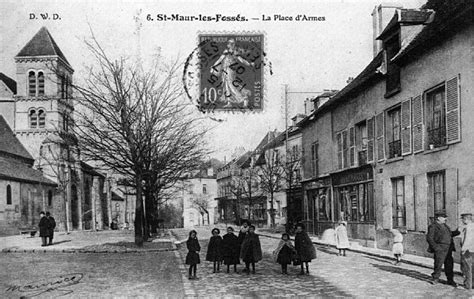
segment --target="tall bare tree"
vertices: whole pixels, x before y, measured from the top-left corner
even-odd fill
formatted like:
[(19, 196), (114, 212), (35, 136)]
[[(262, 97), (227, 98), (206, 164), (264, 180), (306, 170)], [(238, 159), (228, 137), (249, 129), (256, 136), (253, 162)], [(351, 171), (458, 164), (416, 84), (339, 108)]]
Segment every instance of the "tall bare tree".
[(285, 179), (285, 164), (282, 157), (279, 156), (278, 151), (273, 149), (269, 149), (264, 152), (265, 158), (265, 163), (259, 167), (259, 172), (261, 180), (260, 182), (260, 186), (263, 192), (269, 196), (270, 208), (271, 227), (275, 227), (275, 218), (274, 197), (275, 193), (281, 190), (283, 184)]
[(137, 245), (141, 246), (148, 236), (147, 220), (157, 215), (156, 201), (160, 192), (174, 185), (179, 177), (195, 166), (197, 157), (204, 154), (203, 138), (205, 133), (200, 127), (200, 118), (194, 116), (191, 105), (184, 99), (179, 77), (180, 64), (176, 61), (167, 64), (157, 59), (148, 70), (144, 70), (142, 65), (134, 64), (125, 58), (110, 59), (94, 36), (91, 41), (85, 41), (96, 64), (88, 69), (89, 76), (82, 85), (77, 84), (72, 87), (81, 95), (78, 103), (82, 107), (76, 111), (74, 131), (78, 137), (82, 155), (88, 159), (96, 161), (123, 177), (132, 186), (136, 189), (135, 239)]

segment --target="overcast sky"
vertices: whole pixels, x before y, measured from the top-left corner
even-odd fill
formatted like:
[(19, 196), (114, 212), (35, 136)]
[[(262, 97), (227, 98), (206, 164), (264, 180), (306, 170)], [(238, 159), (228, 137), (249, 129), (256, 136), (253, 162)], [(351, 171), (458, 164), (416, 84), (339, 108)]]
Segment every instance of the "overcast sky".
[[(265, 109), (263, 113), (225, 115), (224, 122), (217, 124), (208, 141), (216, 152), (215, 156), (220, 159), (228, 158), (235, 147), (242, 146), (248, 149), (254, 148), (269, 129), (284, 130), (283, 96), (284, 84), (288, 84), (290, 92), (311, 91), (321, 91), (325, 89), (342, 89), (349, 77), (354, 77), (372, 60), (372, 10), (380, 1), (265, 1), (141, 1), (36, 1), (0, 0), (0, 71), (15, 79), (16, 75), (14, 57), (42, 26), (46, 26), (72, 66), (75, 70), (74, 80), (79, 82), (84, 75), (84, 66), (91, 63), (82, 39), (90, 37), (89, 24), (102, 45), (111, 56), (127, 55), (132, 56), (137, 55), (139, 47), (142, 59), (146, 61), (159, 51), (163, 57), (175, 58), (180, 57), (184, 60), (196, 46), (198, 32), (260, 31), (266, 34), (266, 52), (272, 64), (273, 75), (265, 74)], [(220, 14), (231, 16), (240, 14), (250, 18), (262, 18), (262, 13), (272, 17), (276, 14), (293, 17), (299, 14), (325, 17), (325, 21), (301, 22), (292, 21), (204, 22), (162, 22), (145, 20), (148, 13), (154, 17), (159, 13), (189, 15), (201, 14), (210, 15)], [(306, 94), (290, 93), (291, 115), (301, 111)], [(425, 0), (401, 0), (388, 3), (402, 5), (407, 8), (419, 8)], [(39, 13), (58, 14), (61, 20), (42, 20)], [(137, 18), (142, 24), (139, 37), (136, 33)], [(29, 19), (33, 12), (39, 19)]]

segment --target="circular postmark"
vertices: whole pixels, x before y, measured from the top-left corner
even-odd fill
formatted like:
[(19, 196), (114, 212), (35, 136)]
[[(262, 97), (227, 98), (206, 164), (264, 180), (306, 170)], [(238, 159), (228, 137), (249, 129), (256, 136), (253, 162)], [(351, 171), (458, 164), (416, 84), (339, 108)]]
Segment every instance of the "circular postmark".
[(264, 34), (258, 33), (231, 34), (199, 34), (198, 39), (198, 45), (187, 58), (185, 64), (183, 72), (183, 84), (188, 97), (198, 108), (202, 113), (221, 112), (260, 112), (264, 109), (265, 67), (269, 69), (271, 75), (271, 64), (266, 58), (266, 54), (263, 49), (264, 45)]

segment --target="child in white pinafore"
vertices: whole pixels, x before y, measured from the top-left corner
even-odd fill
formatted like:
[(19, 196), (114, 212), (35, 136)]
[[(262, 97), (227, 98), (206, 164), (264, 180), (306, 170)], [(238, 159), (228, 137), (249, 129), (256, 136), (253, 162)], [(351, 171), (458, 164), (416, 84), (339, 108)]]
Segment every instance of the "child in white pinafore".
[(346, 251), (350, 246), (350, 244), (348, 238), (347, 231), (346, 227), (347, 223), (346, 221), (339, 221), (339, 225), (336, 227), (335, 231), (336, 247), (339, 251), (338, 256), (346, 256)]
[(396, 262), (393, 264), (398, 265), (401, 263), (401, 257), (403, 254), (403, 236), (399, 230), (395, 229), (391, 229), (390, 232), (392, 233), (393, 237), (393, 243), (392, 252), (396, 258)]

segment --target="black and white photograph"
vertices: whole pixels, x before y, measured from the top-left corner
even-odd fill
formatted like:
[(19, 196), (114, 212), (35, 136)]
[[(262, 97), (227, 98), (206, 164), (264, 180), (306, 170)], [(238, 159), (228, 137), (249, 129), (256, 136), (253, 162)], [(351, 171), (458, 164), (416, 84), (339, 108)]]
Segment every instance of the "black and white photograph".
[(474, 73), (474, 0), (234, 0), (32, 0), (0, 0), (0, 298), (474, 298), (473, 284), (474, 244)]

